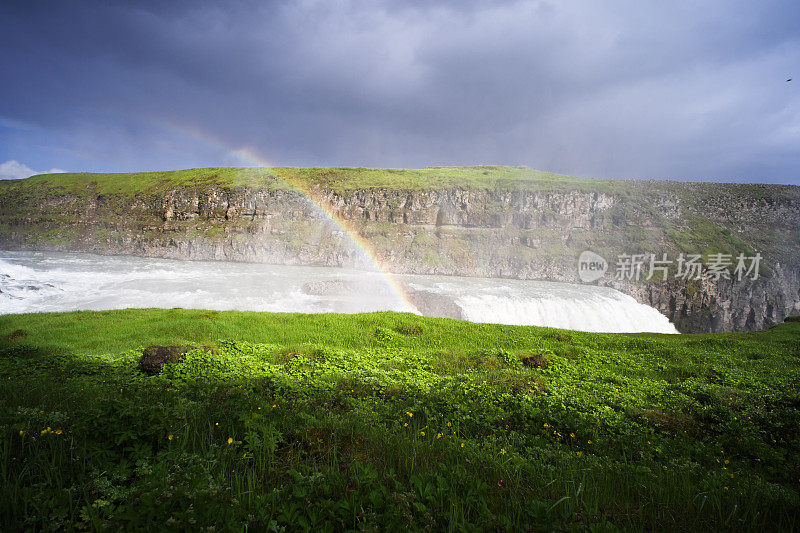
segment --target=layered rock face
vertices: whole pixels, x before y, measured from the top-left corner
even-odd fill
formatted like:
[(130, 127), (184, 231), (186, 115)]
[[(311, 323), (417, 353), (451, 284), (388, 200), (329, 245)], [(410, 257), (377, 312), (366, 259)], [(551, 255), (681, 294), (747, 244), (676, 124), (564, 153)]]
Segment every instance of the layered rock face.
[[(198, 260), (221, 260), (333, 266), (368, 267), (372, 263), (354, 239), (361, 240), (383, 266), (391, 272), (511, 278), (579, 282), (577, 259), (582, 250), (591, 250), (608, 259), (612, 270), (595, 283), (612, 286), (661, 311), (683, 332), (700, 332), (761, 329), (782, 321), (788, 315), (800, 312), (800, 187), (782, 186), (630, 181), (613, 187), (596, 186), (591, 179), (578, 186), (482, 186), (410, 189), (379, 187), (341, 189), (313, 183), (302, 192), (295, 187), (240, 186), (209, 183), (164, 185), (158, 189), (115, 194), (100, 190), (89, 177), (82, 189), (24, 186), (24, 180), (0, 188), (0, 247), (6, 249), (52, 249)], [(753, 256), (757, 251), (763, 258), (758, 278), (684, 280), (669, 272), (666, 280), (613, 279), (614, 264), (620, 254), (651, 254), (676, 261), (679, 254), (724, 254)]]

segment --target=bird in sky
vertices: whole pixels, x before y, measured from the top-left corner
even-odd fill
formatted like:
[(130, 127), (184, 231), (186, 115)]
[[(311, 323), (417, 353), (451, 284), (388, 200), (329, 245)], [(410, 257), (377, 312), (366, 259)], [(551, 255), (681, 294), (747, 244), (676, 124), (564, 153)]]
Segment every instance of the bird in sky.
[(790, 82), (792, 81), (792, 78), (789, 78), (785, 81)]

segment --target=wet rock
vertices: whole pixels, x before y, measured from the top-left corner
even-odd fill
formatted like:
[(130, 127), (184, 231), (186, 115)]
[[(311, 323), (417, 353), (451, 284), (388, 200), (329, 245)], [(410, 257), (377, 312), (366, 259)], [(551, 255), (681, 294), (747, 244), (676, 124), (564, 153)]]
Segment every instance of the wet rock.
[(466, 319), (461, 308), (451, 297), (423, 290), (408, 289), (407, 294), (410, 300), (423, 316), (432, 316), (462, 320)]

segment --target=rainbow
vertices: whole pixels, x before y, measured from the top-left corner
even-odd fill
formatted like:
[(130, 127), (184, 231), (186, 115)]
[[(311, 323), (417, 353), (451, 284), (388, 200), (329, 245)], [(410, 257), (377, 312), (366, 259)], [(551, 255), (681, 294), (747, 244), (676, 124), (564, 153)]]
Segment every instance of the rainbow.
[[(353, 246), (372, 268), (373, 271), (379, 274), (403, 311), (417, 314), (421, 314), (410, 299), (405, 289), (398, 281), (395, 276), (383, 266), (371, 244), (334, 211), (331, 207), (324, 202), (315, 198), (303, 182), (290, 182), (282, 180), (288, 185), (303, 196), (310, 206), (321, 215), (333, 228), (342, 232)], [(246, 166), (251, 166), (269, 169), (276, 166), (259, 155), (251, 148), (232, 149), (218, 139), (196, 128), (190, 128), (162, 122), (164, 126), (171, 130), (204, 142), (224, 151), (240, 161)], [(278, 175), (272, 174), (278, 179), (282, 179)]]

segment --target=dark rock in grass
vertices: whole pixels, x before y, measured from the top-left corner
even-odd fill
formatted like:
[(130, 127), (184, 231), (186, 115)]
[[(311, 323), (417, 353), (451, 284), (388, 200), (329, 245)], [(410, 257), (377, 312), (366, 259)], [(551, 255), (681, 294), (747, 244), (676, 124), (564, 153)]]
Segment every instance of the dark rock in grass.
[(139, 362), (139, 367), (142, 372), (151, 376), (159, 373), (165, 363), (176, 363), (184, 359), (185, 355), (193, 347), (189, 346), (162, 346), (154, 345), (148, 347), (143, 350), (143, 354)]
[(550, 362), (549, 357), (545, 354), (540, 353), (527, 356), (522, 358), (522, 362), (526, 367), (535, 368), (547, 368)]
[(18, 329), (6, 336), (7, 340), (11, 341), (15, 341), (23, 339), (28, 336), (28, 331), (22, 329)]
[(785, 322), (800, 322), (800, 315), (791, 315), (793, 316), (788, 316), (785, 318)]

